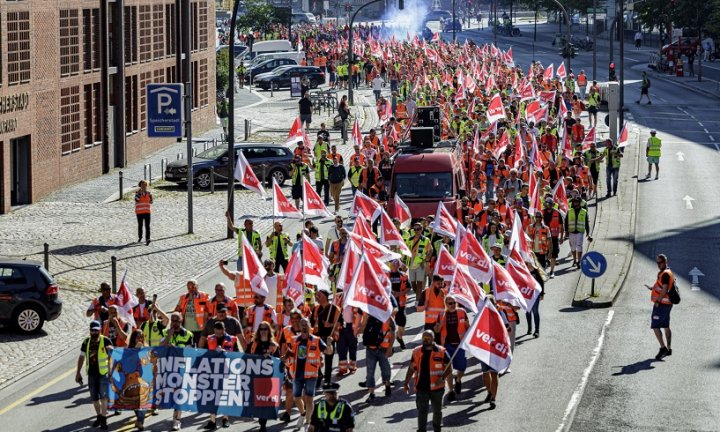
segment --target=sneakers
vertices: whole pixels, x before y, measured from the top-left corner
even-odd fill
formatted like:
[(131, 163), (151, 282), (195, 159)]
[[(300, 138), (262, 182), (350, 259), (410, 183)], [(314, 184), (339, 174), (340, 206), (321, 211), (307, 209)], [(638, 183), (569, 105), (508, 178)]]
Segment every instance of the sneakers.
[(655, 180), (658, 180), (659, 179), (659, 175), (656, 175), (655, 178)]
[(401, 349), (402, 350), (406, 349), (406, 346), (403, 339), (402, 338), (398, 338), (398, 342)]
[(181, 427), (181, 422), (178, 420), (174, 420), (173, 423), (172, 430), (175, 431), (180, 431)]
[(534, 338), (539, 338), (539, 331), (537, 331), (533, 333)]
[(450, 391), (448, 395), (448, 402), (452, 402), (456, 401), (456, 393), (454, 391)]
[(363, 388), (367, 388), (367, 384), (366, 381), (363, 381), (358, 383), (359, 387)]
[(212, 421), (208, 421), (206, 425), (202, 428), (205, 430), (213, 430), (217, 429), (217, 425), (216, 422)]
[(667, 352), (667, 356), (671, 356), (672, 354), (672, 349), (668, 348)]
[(301, 413), (300, 417), (299, 417), (295, 428), (297, 429), (301, 429), (305, 423), (305, 414), (303, 413)]
[(492, 395), (488, 393), (486, 397), (483, 402), (483, 403), (487, 403), (492, 401)]
[(645, 178), (646, 180), (649, 179), (650, 179), (651, 175), (649, 174), (647, 174)]
[(374, 393), (370, 393), (367, 398), (367, 403), (372, 403), (376, 398), (376, 397)]
[(230, 427), (230, 423), (228, 418), (223, 418), (222, 421), (222, 427), (224, 428), (228, 428)]
[(549, 273), (549, 278), (554, 278), (554, 270)]
[(460, 381), (456, 381), (454, 387), (454, 391), (456, 394), (460, 394), (462, 389), (462, 382)]
[(656, 360), (660, 360), (668, 355), (669, 350), (665, 347), (661, 347), (658, 353), (655, 357)]
[(103, 416), (98, 415), (93, 423), (92, 422), (92, 427), (95, 428), (99, 427), (101, 423), (101, 417)]
[(100, 429), (104, 430), (108, 430), (107, 417), (105, 416), (99, 416), (100, 423), (99, 425)]
[(286, 412), (284, 412), (280, 414), (278, 419), (283, 422), (285, 423), (289, 423), (291, 420), (290, 414)]
[(144, 430), (144, 426), (143, 423), (138, 420), (135, 423), (135, 428), (140, 431), (142, 431)]
[(391, 396), (392, 390), (391, 386), (387, 385), (389, 386), (385, 386), (385, 397), (389, 397)]

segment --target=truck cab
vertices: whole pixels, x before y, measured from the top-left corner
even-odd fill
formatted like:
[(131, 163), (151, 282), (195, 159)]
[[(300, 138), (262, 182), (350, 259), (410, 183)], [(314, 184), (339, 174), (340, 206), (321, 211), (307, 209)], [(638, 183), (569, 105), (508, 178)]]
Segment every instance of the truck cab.
[(431, 148), (409, 147), (401, 147), (399, 152), (395, 157), (390, 184), (388, 209), (391, 217), (395, 217), (394, 212), (394, 198), (396, 193), (408, 207), (414, 220), (429, 215), (435, 215), (439, 201), (443, 202), (449, 212), (454, 215), (460, 205), (460, 201), (466, 190), (466, 181), (462, 161), (462, 155), (460, 146), (448, 141), (444, 141)]

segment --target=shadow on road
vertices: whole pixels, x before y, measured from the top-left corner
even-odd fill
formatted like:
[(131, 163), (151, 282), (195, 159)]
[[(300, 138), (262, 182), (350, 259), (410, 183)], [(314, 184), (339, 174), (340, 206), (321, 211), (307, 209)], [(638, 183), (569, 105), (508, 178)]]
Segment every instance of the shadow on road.
[(51, 402), (64, 401), (71, 401), (76, 406), (90, 403), (90, 399), (89, 395), (83, 398), (76, 398), (77, 395), (83, 393), (87, 393), (87, 386), (72, 386), (71, 388), (55, 393), (48, 394), (40, 396), (34, 396), (26, 406), (36, 406)]
[(659, 361), (654, 358), (650, 358), (635, 363), (623, 366), (616, 366), (613, 368), (620, 368), (620, 370), (612, 374), (614, 376), (633, 375), (643, 371), (651, 370), (655, 368), (652, 364), (655, 362)]

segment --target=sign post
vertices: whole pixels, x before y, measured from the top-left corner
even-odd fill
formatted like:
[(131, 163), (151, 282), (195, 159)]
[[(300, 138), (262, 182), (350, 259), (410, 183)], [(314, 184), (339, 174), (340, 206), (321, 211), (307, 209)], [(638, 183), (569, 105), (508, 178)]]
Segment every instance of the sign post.
[(583, 256), (581, 260), (581, 269), (583, 274), (591, 279), (591, 296), (595, 297), (595, 279), (603, 275), (607, 269), (607, 260), (603, 255), (595, 251), (590, 251)]
[(181, 138), (183, 134), (183, 130), (182, 126), (183, 116), (182, 102), (183, 98), (183, 89), (181, 84), (148, 84), (147, 89), (148, 101), (147, 105), (148, 133), (148, 137), (155, 138), (172, 137), (177, 138)]

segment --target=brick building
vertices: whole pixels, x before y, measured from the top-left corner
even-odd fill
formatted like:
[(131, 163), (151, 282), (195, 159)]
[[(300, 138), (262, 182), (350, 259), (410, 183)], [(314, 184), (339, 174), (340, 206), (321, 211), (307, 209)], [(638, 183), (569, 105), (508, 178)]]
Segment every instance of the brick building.
[[(134, 161), (171, 143), (173, 139), (151, 139), (147, 137), (146, 88), (147, 83), (188, 82), (183, 70), (189, 70), (193, 88), (193, 132), (199, 133), (215, 126), (215, 0), (0, 0), (0, 213), (8, 213), (12, 206), (34, 202), (58, 188), (97, 176)], [(190, 65), (185, 65), (183, 38), (178, 32), (184, 9), (190, 18)], [(175, 3), (181, 4), (179, 15)]]

